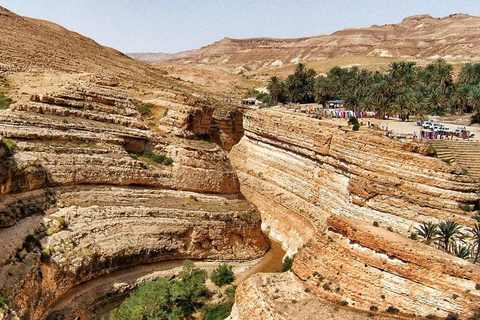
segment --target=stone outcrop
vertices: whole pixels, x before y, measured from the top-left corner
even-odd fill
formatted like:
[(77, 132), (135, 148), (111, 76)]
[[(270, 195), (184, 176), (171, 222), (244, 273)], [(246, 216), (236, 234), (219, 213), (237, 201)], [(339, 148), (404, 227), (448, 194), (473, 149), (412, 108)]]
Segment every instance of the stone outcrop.
[[(238, 179), (221, 148), (212, 143), (185, 139), (181, 135), (169, 136), (149, 130), (135, 107), (136, 100), (132, 99), (115, 83), (92, 77), (65, 86), (58, 92), (32, 95), (30, 102), (18, 102), (0, 113), (0, 135), (5, 139), (0, 144), (1, 172), (0, 191), (0, 239), (10, 239), (0, 245), (0, 292), (8, 298), (9, 306), (23, 319), (40, 319), (49, 314), (49, 310), (65, 293), (70, 292), (86, 281), (101, 281), (102, 276), (137, 265), (177, 259), (196, 259), (244, 261), (259, 258), (265, 253), (266, 245), (260, 226), (260, 214), (240, 195)], [(176, 129), (185, 131), (184, 137), (194, 137), (201, 132), (203, 120), (211, 117), (213, 110), (185, 102), (183, 106), (193, 126)], [(72, 317), (76, 311), (71, 309), (66, 313), (56, 309), (55, 314)], [(206, 117), (202, 110), (207, 110), (211, 115)], [(157, 158), (170, 160), (163, 162)]]
[[(480, 267), (407, 238), (421, 223), (454, 220), (465, 228), (474, 225), (473, 214), (462, 209), (463, 205), (474, 205), (478, 200), (478, 185), (459, 168), (424, 154), (430, 151), (421, 145), (393, 141), (369, 128), (356, 132), (298, 114), (274, 108), (247, 113), (244, 118), (245, 137), (231, 150), (230, 159), (239, 176), (242, 193), (261, 210), (264, 226), (287, 247), (289, 256), (296, 253), (293, 270), (306, 283), (308, 288), (321, 297), (335, 301), (347, 301), (350, 306), (365, 310), (373, 306), (384, 311), (390, 306), (397, 308), (402, 312), (419, 315), (435, 314), (442, 316), (452, 313), (471, 315), (479, 301), (479, 293), (475, 288), (480, 272)], [(324, 284), (314, 277), (322, 277)], [(326, 290), (321, 286), (330, 283)]]

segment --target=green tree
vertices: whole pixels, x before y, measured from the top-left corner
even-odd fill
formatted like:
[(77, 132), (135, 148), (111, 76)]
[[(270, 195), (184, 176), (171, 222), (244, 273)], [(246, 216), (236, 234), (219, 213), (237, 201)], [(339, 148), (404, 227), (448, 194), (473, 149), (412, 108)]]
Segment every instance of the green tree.
[(213, 271), (211, 277), (212, 282), (216, 284), (217, 286), (221, 286), (232, 283), (235, 279), (234, 274), (232, 270), (232, 267), (227, 265), (228, 264), (222, 264)]
[(468, 95), (468, 102), (476, 112), (477, 114), (477, 122), (480, 123), (480, 85), (478, 85), (476, 86), (471, 88), (471, 90)]
[(438, 232), (438, 225), (431, 222), (427, 222), (429, 223), (424, 223), (418, 227), (416, 228), (417, 232), (417, 233), (420, 237), (425, 238), (423, 242), (429, 245), (433, 243), (433, 241), (437, 238)]
[(468, 229), (469, 232), (472, 240), (473, 240), (472, 252), (473, 262), (475, 263), (479, 260), (480, 256), (480, 223), (476, 223), (475, 222), (474, 227)]
[(267, 88), (272, 98), (274, 104), (276, 105), (279, 101), (280, 96), (282, 95), (284, 90), (284, 86), (282, 82), (277, 76), (272, 76), (274, 77), (271, 77), (267, 85)]
[(439, 229), (438, 238), (443, 248), (446, 252), (451, 252), (452, 248), (455, 244), (456, 240), (461, 238), (462, 235), (461, 230), (461, 226), (457, 223), (451, 220), (450, 220), (439, 223)]

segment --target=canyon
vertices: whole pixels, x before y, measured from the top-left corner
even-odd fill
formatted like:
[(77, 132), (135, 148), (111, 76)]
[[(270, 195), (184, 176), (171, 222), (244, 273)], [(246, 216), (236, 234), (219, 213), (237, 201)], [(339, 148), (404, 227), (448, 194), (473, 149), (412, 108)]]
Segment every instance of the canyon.
[[(464, 229), (474, 226), (480, 194), (477, 178), (457, 165), (437, 159), (431, 146), (417, 141), (401, 142), (386, 138), (383, 131), (362, 126), (360, 130), (278, 107), (259, 109), (232, 104), (197, 83), (176, 79), (174, 71), (140, 62), (50, 22), (22, 17), (0, 7), (0, 74), (7, 82), (0, 90), (14, 99), (13, 103), (0, 112), (0, 295), (8, 303), (0, 304), (0, 319), (97, 319), (104, 315), (110, 304), (117, 303), (143, 283), (164, 277), (172, 280), (179, 274), (182, 260), (190, 259), (208, 271), (227, 261), (242, 277), (229, 319), (385, 319), (409, 319), (415, 317), (444, 317), (456, 313), (464, 320), (478, 313), (480, 298), (480, 266), (410, 238), (423, 223), (453, 220)], [(380, 32), (393, 44), (399, 41), (389, 33), (401, 34), (402, 30), (423, 30), (425, 38), (439, 24), (457, 34), (465, 31), (474, 38), (479, 30), (470, 28), (479, 18), (457, 14), (440, 20), (425, 16), (406, 19), (402, 24), (376, 27), (368, 37), (377, 38)], [(281, 273), (256, 273), (259, 269), (272, 272), (283, 257), (282, 249), (271, 250), (267, 236), (280, 243), (287, 256), (294, 258), (292, 271)], [(344, 36), (354, 54), (370, 52), (354, 41), (362, 30), (348, 30), (330, 37)], [(229, 62), (234, 69), (245, 62), (239, 53)], [(258, 41), (225, 39), (224, 44), (251, 42), (253, 52)], [(399, 55), (419, 45), (411, 42), (393, 53)], [(476, 51), (471, 47), (461, 59), (475, 59)], [(464, 47), (446, 36), (454, 49)], [(270, 52), (271, 40), (259, 41)], [(205, 57), (216, 50), (205, 49)], [(298, 57), (294, 49), (288, 57)], [(475, 43), (466, 37), (465, 44)]]

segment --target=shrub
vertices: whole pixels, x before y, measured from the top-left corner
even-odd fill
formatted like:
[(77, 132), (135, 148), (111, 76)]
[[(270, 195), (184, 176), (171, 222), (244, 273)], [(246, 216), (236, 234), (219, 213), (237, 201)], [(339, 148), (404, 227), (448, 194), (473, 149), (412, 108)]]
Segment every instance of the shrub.
[(13, 102), (12, 99), (5, 96), (4, 94), (0, 93), (0, 109), (5, 109), (9, 108), (10, 104), (14, 103)]
[(227, 265), (228, 264), (222, 264), (213, 271), (211, 277), (212, 282), (216, 284), (217, 286), (221, 286), (232, 283), (235, 279), (234, 274), (232, 270), (232, 267)]
[(213, 305), (207, 305), (203, 307), (201, 313), (204, 320), (221, 320), (225, 319), (230, 315), (232, 307), (233, 307), (233, 303), (229, 302), (231, 303), (223, 304)]
[(360, 129), (360, 125), (358, 124), (353, 125), (353, 129), (352, 127), (353, 131), (358, 131)]
[(480, 283), (476, 283), (475, 288), (476, 290), (480, 290)]
[(235, 297), (235, 293), (236, 293), (237, 286), (233, 286), (225, 290), (225, 294), (229, 300), (230, 298), (232, 301)]
[(286, 256), (283, 261), (282, 263), (282, 267), (280, 271), (281, 272), (285, 272), (290, 271), (293, 265), (293, 258), (289, 257), (291, 256)]
[(177, 280), (168, 280), (164, 278), (151, 282), (143, 284), (126, 299), (119, 308), (115, 309), (111, 314), (110, 319), (114, 320), (133, 319), (131, 320), (170, 319), (185, 319), (192, 315), (197, 309), (201, 307), (206, 299), (207, 289), (205, 285), (206, 273), (205, 271), (194, 267), (191, 261), (184, 261), (183, 270), (180, 275), (181, 281)]
[(410, 234), (410, 239), (414, 240), (418, 240), (418, 236), (417, 233), (413, 232)]
[(373, 224), (375, 227), (379, 227), (379, 223), (376, 221), (374, 221)]
[(459, 314), (455, 314), (449, 313), (447, 317), (446, 316), (446, 320), (458, 320), (460, 319), (458, 315)]
[(130, 153), (129, 155), (132, 159), (137, 160), (138, 159), (138, 155), (134, 154), (135, 153)]
[(348, 121), (348, 125), (351, 125), (356, 126), (354, 125), (359, 125), (358, 119), (356, 117), (352, 116), (351, 116)]
[(348, 302), (344, 300), (340, 301), (339, 300), (339, 305), (342, 306), (348, 306)]
[(385, 310), (389, 313), (395, 314), (399, 313), (399, 309), (392, 306), (390, 306)]
[(150, 161), (160, 164), (169, 165), (173, 163), (173, 159), (163, 154), (156, 154), (150, 151), (145, 151), (143, 154), (143, 158), (144, 158)]
[(62, 228), (67, 228), (68, 226), (68, 221), (66, 221), (63, 217), (57, 216), (59, 217), (55, 217), (55, 220), (59, 223)]
[(155, 105), (152, 103), (141, 103), (137, 105), (136, 104), (136, 108), (143, 118), (144, 117), (151, 115), (152, 113), (151, 108)]
[(12, 154), (16, 152), (18, 148), (16, 142), (10, 139), (2, 139), (3, 142), (7, 148)]
[(370, 311), (374, 311), (374, 312), (378, 311), (378, 307), (373, 305), (371, 306), (370, 307)]
[(35, 247), (41, 247), (41, 245), (40, 241), (36, 235), (27, 235), (23, 243), (22, 247), (28, 252), (29, 252)]
[(5, 307), (6, 306), (8, 302), (6, 297), (0, 293), (0, 309)]
[(51, 251), (49, 249), (45, 249), (41, 251), (41, 261), (44, 262), (49, 262), (51, 257)]
[(199, 201), (197, 197), (193, 195), (190, 195), (189, 198), (190, 199), (196, 202), (198, 202)]

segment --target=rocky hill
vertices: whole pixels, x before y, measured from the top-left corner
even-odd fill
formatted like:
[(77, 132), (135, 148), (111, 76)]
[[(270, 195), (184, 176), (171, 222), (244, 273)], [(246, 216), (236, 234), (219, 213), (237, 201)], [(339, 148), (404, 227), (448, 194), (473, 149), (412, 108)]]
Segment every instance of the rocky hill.
[(176, 53), (127, 53), (128, 56), (134, 59), (147, 62), (150, 63), (160, 63), (170, 59), (179, 58), (187, 55), (194, 51), (192, 50), (186, 50), (188, 51), (183, 51)]
[(368, 28), (347, 29), (327, 35), (294, 39), (274, 39), (268, 38), (236, 39), (226, 38), (197, 50), (186, 56), (172, 60), (170, 64), (201, 64), (225, 67), (238, 72), (266, 68), (278, 67), (302, 61), (313, 61), (352, 56), (400, 57), (421, 60), (429, 60), (443, 57), (448, 60), (459, 61), (478, 61), (480, 54), (479, 44), (480, 40), (480, 17), (471, 16), (463, 14), (455, 14), (442, 18), (436, 18), (426, 15), (408, 17), (398, 24), (389, 24), (381, 26), (374, 25)]

